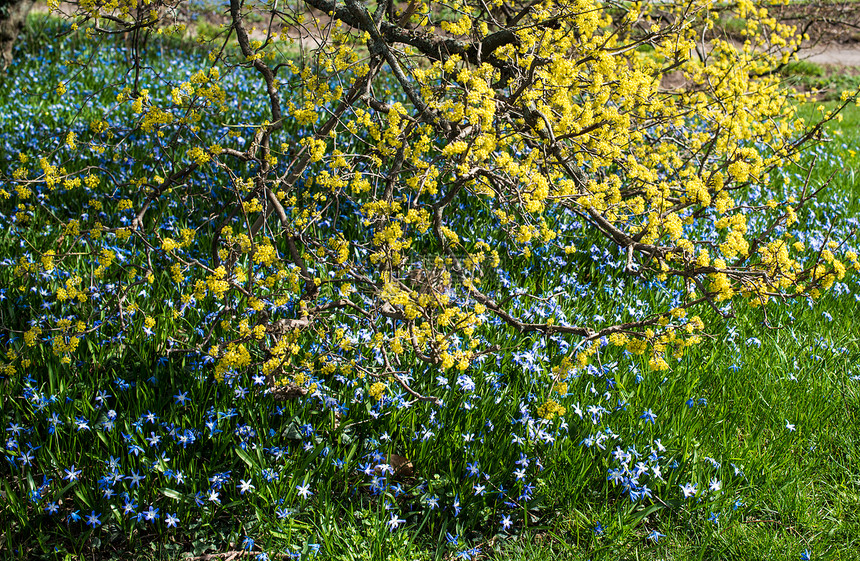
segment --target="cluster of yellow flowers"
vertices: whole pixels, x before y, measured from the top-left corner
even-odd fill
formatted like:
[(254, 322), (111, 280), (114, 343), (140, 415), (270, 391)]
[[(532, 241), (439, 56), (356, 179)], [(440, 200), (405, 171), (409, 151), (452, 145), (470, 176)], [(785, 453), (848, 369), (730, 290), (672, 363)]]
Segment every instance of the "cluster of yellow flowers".
[[(176, 284), (183, 308), (208, 297), (236, 308), (220, 320), (210, 352), (218, 378), (258, 363), (267, 377), (288, 366), (331, 373), (347, 365), (336, 353), (302, 356), (298, 328), (275, 336), (265, 322), (242, 314), (289, 305), (304, 319), (316, 305), (351, 305), (358, 321), (391, 320), (375, 330), (369, 345), (399, 360), (411, 354), (440, 370), (467, 370), (484, 341), (475, 334), (490, 314), (517, 325), (493, 303), (476, 303), (467, 297), (481, 289), (481, 267), (498, 268), (503, 254), (528, 260), (539, 247), (553, 247), (572, 260), (579, 256), (561, 217), (575, 216), (633, 254), (658, 279), (697, 276), (697, 289), (716, 303), (744, 298), (753, 306), (767, 303), (775, 292), (817, 295), (860, 266), (856, 254), (839, 255), (835, 245), (820, 252), (820, 261), (808, 272), (797, 255), (805, 249), (788, 237), (758, 240), (749, 220), (751, 208), (789, 227), (797, 222), (796, 200), (771, 200), (754, 207), (738, 205), (738, 191), (767, 183), (769, 170), (795, 157), (792, 141), (803, 126), (788, 93), (769, 70), (797, 46), (798, 37), (747, 0), (740, 0), (734, 11), (748, 23), (743, 45), (701, 35), (715, 17), (711, 0), (660, 5), (662, 18), (655, 18), (650, 4), (636, 1), (620, 20), (596, 0), (549, 0), (530, 3), (517, 24), (505, 30), (475, 2), (452, 0), (441, 3), (452, 16), (440, 24), (446, 44), (459, 53), (420, 53), (421, 43), (397, 45), (396, 56), (405, 62), (388, 85), (360, 81), (373, 70), (357, 42), (373, 43), (368, 29), (332, 30), (334, 39), (317, 49), (313, 65), (282, 61), (294, 75), (289, 88), (269, 75), (266, 98), (282, 103), (282, 121), (271, 120), (245, 124), (254, 136), (236, 167), (228, 166), (240, 128), (226, 115), (229, 98), (219, 70), (224, 53), (213, 51), (210, 65), (171, 87), (169, 98), (160, 100), (156, 89), (126, 87), (115, 96), (141, 131), (158, 136), (175, 126), (200, 141), (171, 147), (191, 175), (195, 166), (222, 172), (233, 190), (236, 221), (218, 225), (220, 241), (211, 248), (196, 248), (194, 228), (151, 235), (140, 222), (112, 224), (102, 216), (66, 220), (56, 247), (39, 254), (42, 271), (53, 272), (71, 256), (70, 240), (113, 237), (126, 243), (136, 230), (158, 260), (142, 277), (151, 285), (162, 276)], [(107, 174), (68, 170), (44, 157), (37, 164), (22, 153), (13, 186), (0, 195), (15, 204), (16, 221), (23, 224), (34, 210), (33, 180), (53, 189), (86, 190), (90, 214), (129, 210), (165, 182), (164, 176), (140, 177), (118, 187)], [(681, 306), (629, 329), (605, 330), (610, 345), (647, 358), (651, 368), (659, 371), (701, 339), (704, 323)], [(55, 290), (57, 299), (68, 307), (88, 301), (88, 286), (119, 275), (121, 284), (139, 273), (116, 265), (124, 250), (98, 246), (87, 254), (98, 261), (86, 283), (73, 275)], [(80, 10), (157, 25), (160, 14), (135, 0), (81, 1)], [(552, 371), (556, 382), (593, 363), (601, 351), (601, 340), (591, 337)], [(69, 151), (103, 142), (116, 132), (100, 114), (85, 132), (68, 132), (61, 140)], [(338, 353), (360, 353), (358, 338), (343, 326), (315, 325), (314, 337), (330, 336)], [(278, 41), (254, 41), (237, 62), (251, 61), (259, 69), (278, 54)], [(429, 5), (421, 3), (407, 20), (415, 37), (432, 36)], [(78, 345), (79, 335), (64, 326), (53, 338), (53, 351), (67, 359)], [(499, 229), (485, 237), (461, 213), (461, 204), (495, 222)], [(289, 122), (311, 132), (293, 144), (272, 134)], [(356, 214), (345, 235), (331, 227), (345, 203)], [(232, 132), (203, 140), (204, 115), (230, 128)], [(538, 416), (551, 421), (566, 410), (550, 398), (539, 407)], [(182, 204), (197, 205), (203, 196), (184, 185), (185, 177), (169, 186), (185, 193)], [(14, 269), (21, 282), (38, 272), (38, 264), (22, 258)], [(672, 89), (664, 78), (666, 68), (678, 68), (686, 84)], [(368, 386), (368, 396), (379, 401), (390, 388), (379, 379)], [(26, 347), (37, 347), (42, 332), (34, 326), (23, 334)], [(276, 210), (284, 232), (273, 231), (263, 206)], [(508, 37), (492, 49), (469, 41), (483, 39)], [(302, 387), (311, 379), (295, 372), (291, 380)], [(548, 334), (558, 327), (551, 318), (540, 330)], [(141, 324), (152, 330), (156, 320), (147, 315)], [(716, 231), (712, 239), (697, 239), (701, 231)], [(56, 94), (67, 95), (67, 83), (60, 82)]]
[(387, 385), (380, 381), (376, 381), (378, 382), (373, 383), (368, 390), (368, 395), (375, 400), (381, 400), (385, 393), (387, 389)]
[(562, 417), (566, 414), (566, 409), (553, 399), (549, 399), (540, 406), (537, 411), (537, 415), (542, 419), (551, 420), (557, 416)]

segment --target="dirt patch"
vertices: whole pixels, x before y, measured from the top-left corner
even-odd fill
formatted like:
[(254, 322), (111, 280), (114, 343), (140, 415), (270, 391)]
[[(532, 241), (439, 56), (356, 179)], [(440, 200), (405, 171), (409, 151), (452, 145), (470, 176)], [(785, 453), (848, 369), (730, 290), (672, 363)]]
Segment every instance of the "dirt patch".
[(798, 55), (799, 59), (821, 65), (825, 65), (843, 67), (860, 67), (860, 43), (853, 42), (847, 43), (819, 44), (802, 50)]

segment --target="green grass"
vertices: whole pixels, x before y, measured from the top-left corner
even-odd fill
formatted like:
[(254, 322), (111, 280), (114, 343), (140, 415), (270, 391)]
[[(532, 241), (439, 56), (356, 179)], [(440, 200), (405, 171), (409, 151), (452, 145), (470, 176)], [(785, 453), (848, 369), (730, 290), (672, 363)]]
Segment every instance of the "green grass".
[(808, 61), (802, 60), (788, 63), (781, 69), (781, 73), (785, 76), (823, 77), (825, 74), (825, 70), (821, 65)]
[[(659, 505), (638, 524), (614, 508), (598, 507), (608, 498), (591, 495), (577, 484), (579, 475), (569, 469), (579, 451), (574, 445), (554, 450), (555, 465), (548, 485), (557, 491), (554, 516), (543, 521), (545, 527), (516, 540), (499, 544), (491, 558), (503, 560), (696, 559), (799, 559), (807, 548), (815, 559), (849, 560), (860, 557), (860, 412), (860, 392), (850, 376), (857, 376), (860, 357), (860, 304), (853, 298), (825, 298), (792, 318), (785, 313), (769, 314), (770, 330), (762, 326), (763, 314), (752, 311), (742, 314), (737, 324), (737, 339), (758, 338), (762, 343), (734, 356), (725, 334), (716, 329), (715, 338), (673, 371), (671, 383), (641, 390), (655, 394), (655, 401), (675, 405), (674, 409), (659, 411), (658, 419), (682, 432), (692, 455), (730, 458), (745, 471), (737, 494), (743, 506), (722, 511), (718, 524), (701, 523), (708, 515), (707, 509), (683, 515), (671, 505)], [(844, 111), (844, 120), (827, 131), (834, 138), (813, 170), (812, 186), (833, 177), (823, 198), (847, 200), (846, 217), (859, 215), (860, 184), (854, 174), (860, 162), (860, 109), (852, 105)], [(707, 397), (708, 405), (694, 411), (676, 407), (690, 396)], [(593, 535), (594, 521), (614, 517), (616, 522), (601, 537)], [(645, 539), (650, 528), (659, 528), (664, 535), (655, 547)], [(804, 108), (804, 112), (815, 112), (817, 103)], [(794, 433), (786, 430), (786, 422), (796, 425)], [(826, 348), (845, 348), (843, 353), (834, 353)]]
[[(449, 559), (467, 548), (481, 547), (483, 557), (502, 560), (617, 559), (798, 559), (807, 548), (815, 559), (860, 559), (860, 388), (854, 377), (860, 374), (860, 304), (852, 294), (824, 297), (811, 308), (805, 304), (740, 312), (732, 327), (714, 317), (705, 317), (711, 336), (665, 374), (649, 372), (644, 361), (608, 351), (606, 360), (623, 361), (613, 375), (612, 402), (624, 401), (613, 422), (629, 444), (660, 438), (677, 467), (665, 468), (665, 498), (633, 503), (605, 479), (610, 456), (579, 444), (594, 429), (569, 412), (570, 433), (550, 446), (533, 445), (528, 454), (543, 461), (543, 470), (531, 469), (540, 500), (520, 502), (517, 535), (498, 531), (500, 510), (478, 501), (459, 518), (449, 515), (454, 496), (467, 497), (473, 483), (462, 475), (464, 463), (479, 458), (483, 470), (502, 472), (519, 456), (508, 432), (467, 454), (461, 434), (482, 431), (487, 421), (504, 428), (519, 416), (518, 404), (532, 393), (543, 399), (548, 388), (513, 365), (508, 354), (498, 368), (507, 387), (493, 395), (484, 387), (470, 410), (457, 388), (441, 393), (449, 406), (437, 414), (446, 426), (431, 445), (413, 439), (430, 408), (393, 409), (377, 420), (356, 406), (357, 426), (337, 429), (334, 413), (317, 408), (310, 400), (278, 403), (287, 413), (272, 418), (273, 400), (253, 393), (237, 406), (230, 387), (214, 384), (208, 371), (192, 369), (190, 358), (157, 363), (168, 337), (182, 324), (200, 322), (215, 307), (210, 301), (182, 318), (161, 322), (150, 340), (140, 333), (141, 317), (123, 345), (107, 346), (88, 340), (87, 363), (72, 371), (46, 350), (31, 372), (40, 378), (40, 391), (70, 399), (55, 406), (70, 419), (79, 415), (101, 420), (105, 412), (94, 404), (96, 389), (111, 388), (117, 376), (137, 383), (127, 392), (110, 389), (123, 425), (113, 431), (61, 431), (50, 437), (42, 423), (29, 439), (44, 438), (40, 459), (56, 480), (72, 462), (98, 475), (109, 451), (133, 462), (118, 431), (131, 433), (135, 420), (151, 409), (178, 426), (204, 426), (211, 408), (222, 412), (238, 406), (243, 422), (261, 432), (271, 430), (291, 453), (274, 463), (260, 448), (238, 446), (235, 440), (211, 438), (199, 446), (176, 450), (169, 467), (186, 471), (193, 479), (186, 487), (164, 483), (165, 462), (147, 474), (151, 486), (140, 500), (184, 517), (177, 533), (160, 526), (133, 524), (118, 514), (108, 513), (103, 533), (52, 520), (26, 501), (27, 492), (37, 487), (40, 473), (21, 478), (3, 463), (0, 474), (8, 500), (0, 505), (0, 555), (52, 557), (52, 547), (62, 548), (54, 558), (175, 559), (181, 553), (228, 552), (252, 534), (260, 550), (298, 553), (304, 559), (314, 558), (312, 543), (324, 559)], [(390, 533), (385, 501), (398, 502), (392, 493), (374, 497), (360, 481), (331, 467), (331, 458), (341, 458), (357, 469), (358, 459), (383, 433), (393, 437), (388, 449), (406, 455), (446, 502), (448, 514), (417, 511), (404, 529)], [(834, 177), (823, 197), (831, 206), (810, 209), (803, 217), (812, 227), (836, 208), (846, 217), (860, 216), (859, 190), (854, 171), (860, 163), (860, 110), (850, 106), (842, 123), (827, 130), (834, 141), (819, 148), (812, 186)], [(215, 472), (234, 470), (236, 480), (265, 466), (281, 468), (282, 480), (271, 484), (255, 478), (256, 494), (225, 493), (224, 505), (197, 509), (194, 499)], [(58, 72), (28, 91), (37, 101), (44, 92), (45, 116), (65, 125), (79, 110), (52, 93)], [(0, 388), (4, 424), (40, 420), (5, 378)], [(554, 291), (558, 271), (535, 268), (534, 272), (513, 271), (530, 291), (542, 294)], [(98, 505), (94, 487), (63, 482), (56, 491), (71, 504)], [(702, 491), (715, 478), (724, 488), (699, 502), (678, 499), (678, 486), (692, 482)], [(606, 287), (594, 262), (565, 263), (566, 271)], [(565, 405), (591, 402), (590, 375), (583, 375), (572, 387)], [(590, 301), (566, 301), (563, 305), (601, 312), (611, 309), (614, 297), (609, 295)], [(108, 87), (118, 76), (112, 74), (83, 84), (108, 99), (117, 94)], [(0, 236), (1, 255), (18, 255), (20, 243), (8, 228)], [(295, 485), (314, 475), (320, 482), (310, 500), (298, 500)], [(510, 348), (526, 348), (534, 341), (517, 335), (488, 333)], [(300, 425), (311, 421), (320, 429), (309, 450), (302, 450)], [(70, 212), (85, 209), (89, 196), (71, 195), (62, 200)], [(84, 256), (72, 256), (64, 267), (89, 272), (94, 267)], [(133, 145), (116, 153), (145, 161), (147, 146)], [(151, 293), (170, 287), (166, 271), (157, 270)], [(173, 396), (182, 388), (195, 397), (188, 406), (176, 406)], [(2, 286), (16, 289), (21, 282), (4, 266)], [(26, 94), (3, 92), (0, 106), (20, 102)], [(30, 242), (44, 249), (56, 240), (35, 232)], [(491, 362), (474, 369), (476, 379), (497, 369)], [(283, 503), (296, 510), (282, 519), (272, 513)], [(640, 296), (649, 303), (659, 303), (663, 294), (645, 291)], [(650, 424), (640, 418), (643, 409), (652, 410), (658, 422)], [(35, 310), (43, 297), (23, 290)], [(142, 273), (126, 265), (121, 274), (142, 279)], [(113, 206), (112, 198), (97, 191), (93, 196)], [(16, 308), (3, 304), (4, 323)], [(647, 538), (653, 530), (665, 534), (655, 543)], [(795, 171), (805, 177), (810, 158)], [(476, 216), (476, 230), (489, 222)], [(59, 279), (44, 281), (55, 291)], [(849, 286), (858, 294), (856, 275)], [(203, 230), (201, 246), (211, 240)]]
[(857, 91), (860, 86), (860, 76), (855, 69), (834, 65), (823, 65), (803, 60), (787, 63), (779, 72), (786, 78), (786, 82), (803, 91), (810, 92), (820, 99), (829, 101), (838, 100), (843, 91)]

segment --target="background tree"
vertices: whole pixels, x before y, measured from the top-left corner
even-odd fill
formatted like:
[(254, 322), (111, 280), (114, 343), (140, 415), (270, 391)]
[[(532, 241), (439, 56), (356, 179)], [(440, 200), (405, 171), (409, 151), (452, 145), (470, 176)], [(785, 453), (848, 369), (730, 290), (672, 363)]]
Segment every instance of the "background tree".
[(12, 60), (12, 50), (16, 39), (22, 29), (27, 16), (34, 3), (34, 0), (3, 0), (0, 4), (0, 73), (5, 72)]

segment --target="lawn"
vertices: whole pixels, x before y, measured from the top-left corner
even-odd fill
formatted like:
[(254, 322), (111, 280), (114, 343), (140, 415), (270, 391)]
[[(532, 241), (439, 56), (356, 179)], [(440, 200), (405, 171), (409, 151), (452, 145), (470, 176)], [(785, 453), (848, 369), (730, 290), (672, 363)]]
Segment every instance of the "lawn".
[[(604, 344), (598, 362), (580, 370), (570, 365), (571, 342), (560, 335), (521, 335), (487, 319), (478, 336), (498, 351), (444, 374), (414, 365), (414, 390), (441, 398), (443, 406), (415, 399), (394, 384), (381, 390), (360, 369), (329, 365), (313, 357), (335, 345), (308, 332), (277, 338), (298, 349), (287, 388), (275, 389), (259, 371), (236, 369), (217, 382), (210, 355), (179, 351), (175, 333), (190, 326), (202, 335), (219, 330), (225, 309), (211, 299), (195, 298), (195, 283), (206, 275), (189, 270), (180, 282), (151, 249), (170, 236), (190, 256), (208, 249), (218, 211), (175, 197), (146, 214), (153, 237), (122, 235), (135, 217), (116, 187), (162, 173), (141, 163), (175, 148), (132, 129), (118, 142), (110, 136), (134, 110), (103, 115), (100, 108), (116, 103), (127, 53), (120, 42), (95, 46), (55, 19), (31, 18), (8, 79), (0, 84), (0, 213), (0, 419), (5, 441), (0, 469), (0, 556), (19, 559), (166, 559), (243, 549), (260, 559), (738, 559), (857, 559), (860, 553), (860, 279), (855, 271), (814, 302), (803, 297), (762, 308), (725, 308), (737, 316), (729, 322), (703, 309), (707, 337), (662, 372), (651, 370), (647, 358)], [(678, 298), (676, 286), (606, 275), (627, 259), (623, 251), (588, 234), (577, 219), (558, 211), (553, 225), (577, 251), (546, 245), (527, 256), (501, 245), (499, 266), (485, 272), (485, 287), (507, 297), (521, 317), (571, 322), (641, 317)], [(850, 104), (798, 165), (776, 171), (750, 197), (781, 198), (826, 184), (820, 197), (802, 210), (798, 237), (810, 259), (833, 238), (855, 249), (860, 203), (860, 109)], [(200, 116), (194, 141), (244, 145), (267, 110), (248, 71), (235, 69), (221, 79), (235, 122)], [(147, 95), (162, 99), (205, 64), (207, 54), (166, 39), (149, 45), (144, 73), (156, 84)], [(34, 181), (26, 197), (11, 184), (16, 168), (40, 169), (42, 156), (83, 169), (79, 181), (52, 188)], [(458, 211), (474, 224), (473, 239), (496, 247), (497, 218), (486, 208), (462, 204)], [(230, 196), (214, 166), (188, 181), (214, 198)], [(341, 345), (368, 343), (375, 335), (343, 317)], [(19, 357), (36, 325), (40, 359), (23, 364)], [(296, 142), (306, 131), (294, 124), (281, 131), (283, 143)], [(535, 413), (550, 398), (561, 408), (556, 416)], [(88, 301), (85, 315), (71, 313), (76, 293)], [(523, 284), (540, 300), (505, 290)], [(292, 311), (292, 303), (269, 304), (271, 313)], [(384, 360), (379, 350), (364, 353), (367, 363)], [(303, 192), (309, 207), (319, 203), (308, 186)], [(65, 256), (55, 264), (47, 253), (54, 248)], [(342, 208), (345, 224), (356, 209)], [(820, 111), (811, 102), (801, 112)]]

